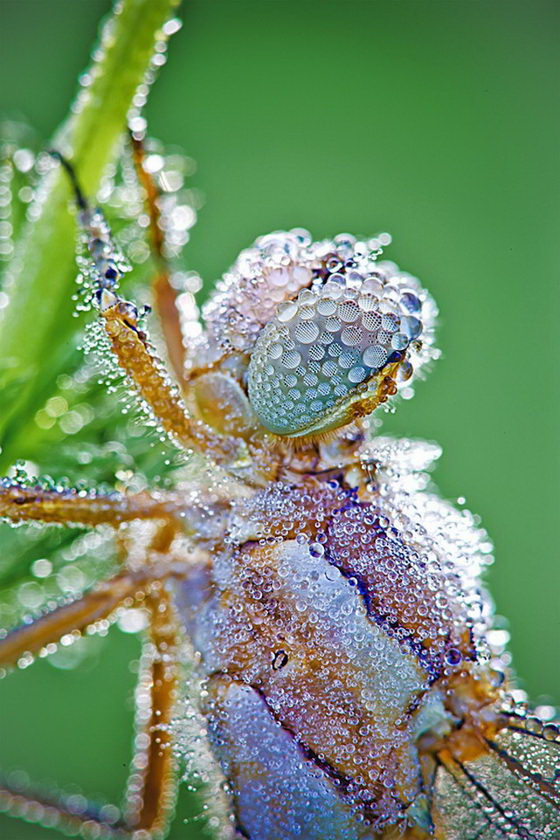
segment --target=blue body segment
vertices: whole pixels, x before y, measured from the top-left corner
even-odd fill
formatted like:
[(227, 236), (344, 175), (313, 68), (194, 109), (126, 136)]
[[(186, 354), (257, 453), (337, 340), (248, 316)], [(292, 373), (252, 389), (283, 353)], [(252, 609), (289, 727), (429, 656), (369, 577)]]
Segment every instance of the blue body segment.
[(365, 826), (360, 827), (352, 810), (341, 797), (336, 784), (305, 753), (292, 734), (275, 721), (263, 698), (251, 687), (236, 682), (227, 684), (215, 677), (208, 689), (215, 700), (220, 695), (220, 706), (224, 712), (222, 719), (212, 718), (210, 736), (227, 778), (234, 780), (236, 822), (241, 835), (252, 840), (274, 840), (298, 838), (302, 840), (349, 840), (371, 836), (371, 831)]
[(268, 547), (243, 538), (241, 544), (215, 556), (205, 575), (199, 570), (179, 592), (179, 609), (200, 657), (208, 694), (203, 704), (212, 745), (227, 780), (240, 835), (256, 840), (341, 840), (376, 837), (388, 814), (396, 820), (420, 789), (420, 770), (414, 739), (415, 716), (407, 716), (406, 709), (422, 707), (417, 701), (427, 687), (427, 674), (414, 655), (369, 617), (360, 588), (329, 563), (320, 544), (286, 539)]

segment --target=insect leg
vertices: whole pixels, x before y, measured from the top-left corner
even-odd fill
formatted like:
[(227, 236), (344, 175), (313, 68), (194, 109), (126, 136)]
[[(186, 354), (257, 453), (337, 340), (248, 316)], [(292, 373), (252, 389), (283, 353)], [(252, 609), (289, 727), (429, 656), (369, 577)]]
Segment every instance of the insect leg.
[[(169, 595), (160, 584), (156, 593), (151, 586), (143, 603), (149, 608), (151, 617), (149, 639), (144, 648), (141, 672), (136, 695), (137, 702), (135, 750), (127, 785), (125, 818), (117, 821), (109, 818), (116, 810), (113, 806), (96, 807), (89, 804), (77, 814), (68, 796), (51, 797), (32, 792), (12, 789), (7, 782), (0, 780), (0, 811), (88, 838), (102, 837), (106, 840), (155, 840), (163, 837), (174, 808), (177, 783), (176, 759), (172, 749), (172, 735), (170, 726), (175, 700), (180, 667), (178, 663), (178, 631)], [(110, 598), (105, 599), (105, 610), (95, 610), (98, 598), (90, 599), (97, 591), (76, 603), (83, 606), (82, 625), (108, 614), (117, 606), (117, 598), (109, 605)], [(59, 619), (53, 639), (64, 629), (76, 628), (76, 615), (67, 614), (69, 627), (63, 628), (64, 621)], [(63, 606), (55, 615), (68, 610)], [(91, 610), (86, 610), (86, 599)], [(128, 589), (133, 594), (134, 586)]]
[(136, 695), (136, 712), (137, 730), (135, 740), (135, 753), (132, 761), (126, 796), (127, 809), (126, 823), (133, 831), (164, 832), (175, 803), (177, 783), (176, 757), (173, 751), (173, 738), (170, 726), (175, 704), (180, 669), (178, 651), (178, 626), (169, 594), (163, 584), (158, 593), (151, 591), (146, 600), (151, 616), (148, 640), (145, 645), (141, 661), (141, 669)]
[(117, 361), (163, 428), (183, 449), (201, 452), (217, 464), (227, 464), (236, 459), (237, 445), (234, 440), (217, 434), (206, 424), (190, 416), (177, 388), (166, 374), (164, 366), (155, 349), (139, 325), (139, 312), (134, 304), (123, 299), (115, 293), (121, 274), (109, 227), (101, 211), (90, 207), (81, 191), (73, 165), (58, 153), (53, 152), (70, 176), (79, 210), (78, 218), (85, 235), (90, 256), (89, 268), (94, 280), (94, 292), (99, 306), (102, 323)]
[[(170, 595), (163, 580), (154, 580), (148, 569), (137, 574), (124, 573), (99, 586), (73, 604), (62, 607), (29, 627), (16, 631), (0, 644), (0, 661), (7, 664), (17, 661), (18, 655), (39, 650), (65, 633), (83, 629), (91, 623), (111, 614), (118, 605), (138, 595), (150, 614), (149, 636), (144, 646), (141, 671), (136, 697), (137, 701), (135, 751), (127, 786), (125, 815), (121, 820), (114, 806), (86, 804), (77, 811), (71, 798), (63, 794), (51, 796), (29, 790), (14, 789), (8, 782), (0, 779), (0, 811), (86, 838), (104, 838), (108, 840), (155, 840), (163, 837), (175, 803), (177, 776), (170, 726), (174, 707), (180, 668), (178, 652), (179, 633)], [(162, 552), (170, 548), (174, 530), (164, 525), (156, 533), (150, 547), (150, 552)]]
[[(145, 166), (146, 155), (142, 137), (131, 131), (132, 156), (138, 179), (145, 192), (145, 203), (150, 222), (150, 234), (151, 250), (158, 269), (152, 284), (152, 292), (156, 310), (158, 314), (168, 357), (184, 394), (189, 389), (189, 378), (185, 374), (185, 352), (184, 337), (176, 301), (176, 293), (170, 281), (170, 271), (164, 254), (165, 236), (159, 204), (160, 192), (155, 180)], [(269, 454), (261, 447), (255, 459), (262, 463), (266, 462)], [(221, 445), (228, 451), (230, 447), (220, 438)], [(215, 456), (215, 460), (221, 464), (221, 459)]]
[(120, 366), (134, 383), (139, 392), (167, 433), (185, 449), (201, 452), (218, 464), (226, 464), (235, 459), (236, 445), (232, 440), (218, 435), (205, 424), (189, 415), (177, 389), (168, 378), (161, 362), (146, 335), (138, 326), (137, 315), (133, 307), (112, 292), (106, 290), (101, 294), (100, 307), (101, 316), (114, 353)]
[(131, 603), (143, 592), (142, 588), (147, 582), (146, 574), (132, 573), (127, 571), (99, 584), (74, 602), (63, 605), (27, 625), (16, 628), (0, 641), (0, 666), (13, 666), (24, 656), (33, 655), (47, 649), (49, 645), (57, 643), (63, 636), (76, 632), (83, 632), (86, 628), (107, 617), (126, 601)]
[(84, 495), (77, 490), (47, 490), (41, 487), (27, 487), (6, 479), (0, 481), (0, 518), (8, 518), (11, 522), (40, 521), (47, 523), (74, 524), (90, 526), (106, 524), (118, 527), (121, 523), (137, 519), (168, 519), (180, 513), (180, 506), (164, 498), (157, 499), (147, 493), (123, 494), (116, 492), (108, 494), (98, 494), (90, 492)]
[(132, 132), (131, 139), (133, 159), (138, 179), (145, 192), (145, 202), (150, 221), (150, 236), (152, 253), (158, 268), (152, 286), (152, 292), (165, 342), (167, 354), (178, 381), (182, 383), (184, 379), (184, 352), (183, 337), (179, 314), (176, 304), (176, 293), (170, 281), (169, 269), (163, 252), (165, 239), (161, 223), (161, 215), (159, 206), (160, 192), (154, 179), (145, 167), (145, 152), (143, 140)]

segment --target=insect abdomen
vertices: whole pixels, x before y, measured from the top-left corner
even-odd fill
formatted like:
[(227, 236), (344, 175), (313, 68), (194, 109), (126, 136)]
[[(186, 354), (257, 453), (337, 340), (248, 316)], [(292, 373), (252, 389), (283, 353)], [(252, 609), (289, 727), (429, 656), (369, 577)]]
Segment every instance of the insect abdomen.
[[(261, 839), (306, 837), (310, 840), (372, 836), (373, 827), (397, 819), (419, 790), (419, 770), (414, 750), (410, 750), (406, 712), (426, 686), (426, 672), (417, 659), (371, 619), (358, 587), (327, 561), (317, 546), (287, 540), (268, 547), (252, 543), (215, 564), (220, 583), (198, 616), (195, 638), (209, 681), (208, 715), (214, 747), (231, 786), (237, 816), (247, 835)], [(307, 826), (308, 813), (331, 811), (331, 820), (313, 820), (314, 830)], [(278, 801), (285, 803), (279, 830)]]

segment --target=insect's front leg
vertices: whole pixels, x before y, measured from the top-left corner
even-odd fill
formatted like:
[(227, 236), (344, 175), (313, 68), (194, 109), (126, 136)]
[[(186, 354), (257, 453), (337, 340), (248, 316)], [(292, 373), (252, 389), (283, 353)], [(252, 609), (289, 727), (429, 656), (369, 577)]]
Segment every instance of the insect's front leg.
[(237, 446), (234, 440), (218, 434), (203, 422), (190, 416), (178, 390), (167, 374), (162, 362), (144, 330), (140, 328), (138, 311), (133, 304), (121, 298), (112, 290), (114, 269), (104, 255), (95, 257), (96, 249), (111, 248), (103, 217), (96, 211), (84, 210), (80, 215), (88, 237), (88, 242), (96, 272), (100, 268), (104, 272), (97, 290), (101, 320), (113, 353), (119, 365), (131, 381), (164, 430), (185, 450), (200, 452), (217, 464), (228, 464), (236, 459)]
[[(109, 340), (110, 348), (120, 366), (163, 429), (185, 450), (203, 453), (213, 463), (227, 466), (238, 458), (238, 444), (234, 438), (218, 434), (205, 423), (189, 415), (178, 389), (167, 374), (163, 363), (140, 324), (140, 315), (134, 304), (121, 298), (116, 292), (121, 274), (109, 227), (101, 211), (91, 208), (79, 186), (77, 175), (71, 163), (55, 151), (55, 156), (68, 173), (73, 187), (81, 225), (89, 254), (87, 261), (87, 271), (93, 279), (93, 291), (99, 307), (102, 325)], [(158, 227), (158, 211), (152, 201), (153, 192), (150, 188), (150, 212), (152, 216), (152, 227)], [(158, 259), (162, 260), (160, 239), (151, 245)]]
[(182, 448), (203, 453), (217, 464), (235, 460), (235, 442), (217, 434), (207, 425), (189, 415), (178, 391), (165, 372), (163, 365), (146, 334), (139, 326), (135, 308), (112, 292), (105, 289), (100, 297), (100, 312), (104, 328), (109, 338), (112, 350), (120, 366), (129, 377), (163, 428)]

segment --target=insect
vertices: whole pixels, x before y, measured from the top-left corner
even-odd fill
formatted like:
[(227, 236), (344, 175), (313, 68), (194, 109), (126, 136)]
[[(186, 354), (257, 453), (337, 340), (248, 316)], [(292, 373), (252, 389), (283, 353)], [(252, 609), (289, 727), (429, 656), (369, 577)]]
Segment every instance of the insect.
[[(152, 248), (159, 266), (153, 297), (175, 382), (166, 371), (142, 324), (145, 314), (118, 293), (123, 267), (104, 214), (87, 203), (72, 165), (58, 154), (73, 183), (86, 256), (82, 260), (98, 310), (97, 337), (127, 376), (143, 406), (179, 447), (199, 457), (198, 473), (173, 488), (106, 493), (29, 484), (10, 477), (0, 483), (0, 515), (9, 521), (114, 527), (123, 561), (117, 573), (76, 599), (10, 632), (0, 642), (0, 663), (6, 670), (53, 651), (58, 641), (93, 629), (125, 608), (140, 607), (150, 615), (140, 678), (137, 736), (125, 810), (70, 805), (69, 800), (3, 786), (2, 803), (6, 811), (90, 838), (165, 838), (174, 805), (178, 759), (188, 750), (179, 713), (187, 679), (200, 682), (196, 711), (214, 761), (221, 836), (268, 840), (336, 840), (408, 838), (449, 840), (550, 839), (560, 837), (560, 737), (558, 728), (512, 700), (508, 669), (487, 643), (492, 620), (480, 578), (489, 550), (486, 535), (467, 511), (458, 511), (427, 487), (427, 469), (440, 452), (435, 445), (373, 435), (367, 430), (370, 414), (410, 387), (437, 353), (434, 343), (435, 304), (418, 280), (382, 257), (387, 235), (362, 240), (347, 234), (316, 242), (300, 229), (259, 237), (222, 279), (204, 310), (204, 326), (185, 342), (165, 259), (157, 186), (147, 168), (141, 138), (132, 135), (132, 154), (146, 197)], [(193, 662), (190, 676), (184, 676), (185, 660)]]

